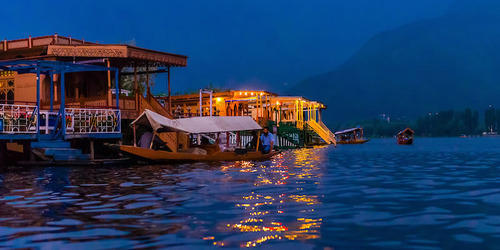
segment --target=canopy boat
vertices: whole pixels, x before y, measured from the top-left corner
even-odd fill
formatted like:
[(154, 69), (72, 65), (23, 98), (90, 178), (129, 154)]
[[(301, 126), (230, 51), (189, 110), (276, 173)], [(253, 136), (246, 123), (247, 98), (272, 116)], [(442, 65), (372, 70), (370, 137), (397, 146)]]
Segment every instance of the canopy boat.
[(369, 140), (364, 138), (363, 135), (363, 128), (352, 128), (346, 130), (335, 132), (335, 136), (337, 140), (337, 144), (363, 144), (369, 141)]
[[(125, 153), (136, 157), (152, 161), (230, 161), (253, 160), (263, 160), (267, 159), (280, 152), (272, 152), (264, 154), (259, 151), (259, 145), (260, 133), (253, 133), (258, 136), (256, 138), (255, 148), (247, 149), (241, 147), (242, 141), (240, 136), (240, 132), (254, 131), (259, 131), (263, 128), (250, 117), (244, 116), (220, 117), (197, 117), (177, 119), (170, 119), (147, 109), (131, 124), (134, 131), (134, 146), (120, 146), (120, 150)], [(140, 141), (140, 146), (137, 145), (136, 132), (138, 128), (153, 131), (150, 140), (144, 139), (144, 134)], [(230, 143), (230, 138), (236, 139), (236, 143)], [(224, 139), (221, 137), (225, 135)]]
[(408, 128), (406, 128), (398, 133), (396, 136), (397, 140), (397, 143), (400, 145), (409, 145), (413, 144), (414, 140), (414, 132), (412, 129)]

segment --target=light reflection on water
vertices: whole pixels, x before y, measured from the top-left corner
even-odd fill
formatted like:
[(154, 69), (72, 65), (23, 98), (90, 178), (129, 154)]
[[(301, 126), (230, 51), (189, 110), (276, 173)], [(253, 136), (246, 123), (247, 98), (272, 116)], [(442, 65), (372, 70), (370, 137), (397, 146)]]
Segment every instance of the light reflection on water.
[(376, 140), (364, 145), (314, 148), (286, 152), (266, 162), (245, 162), (210, 164), (201, 163), (166, 166), (146, 166), (114, 167), (97, 169), (56, 167), (52, 168), (12, 169), (0, 173), (0, 247), (53, 248), (65, 247), (90, 249), (105, 248), (152, 248), (165, 247), (196, 248), (213, 246), (224, 247), (247, 247), (270, 246), (298, 248), (311, 248), (315, 246), (331, 248), (417, 248), (421, 249), (458, 248), (494, 249), (500, 245), (500, 180), (498, 172), (500, 145), (499, 139), (419, 139), (416, 145), (409, 147), (396, 146), (393, 140)]

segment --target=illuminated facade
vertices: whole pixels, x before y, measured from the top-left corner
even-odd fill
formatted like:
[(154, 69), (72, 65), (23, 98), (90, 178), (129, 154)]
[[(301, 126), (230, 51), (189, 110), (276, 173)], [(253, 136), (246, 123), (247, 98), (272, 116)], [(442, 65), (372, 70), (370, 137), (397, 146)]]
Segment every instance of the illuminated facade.
[[(294, 128), (298, 131), (311, 130), (326, 143), (335, 143), (335, 137), (322, 121), (321, 116), (322, 111), (327, 107), (323, 104), (316, 101), (312, 101), (300, 96), (280, 96), (277, 94), (265, 91), (239, 90), (217, 91), (203, 90), (198, 93), (192, 94), (172, 96), (172, 103), (171, 107), (174, 117), (211, 116), (251, 116), (263, 126), (271, 125), (276, 127), (276, 132), (280, 135), (279, 128)], [(283, 139), (282, 141), (298, 141), (299, 131), (283, 137), (298, 137), (294, 138)], [(157, 97), (160, 102), (167, 103), (165, 97)]]

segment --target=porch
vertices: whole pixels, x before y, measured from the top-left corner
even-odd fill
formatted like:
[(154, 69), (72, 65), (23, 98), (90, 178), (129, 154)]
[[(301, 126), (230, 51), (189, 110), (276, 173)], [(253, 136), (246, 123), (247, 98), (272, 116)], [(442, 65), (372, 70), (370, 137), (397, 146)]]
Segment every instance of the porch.
[[(66, 140), (78, 138), (113, 139), (118, 139), (122, 138), (121, 127), (120, 97), (116, 96), (112, 99), (115, 103), (114, 107), (83, 106), (65, 97), (65, 74), (79, 72), (113, 71), (117, 80), (118, 68), (81, 64), (77, 64), (55, 61), (31, 60), (11, 60), (0, 62), (0, 70), (15, 72), (19, 74), (36, 74), (36, 103), (20, 103), (0, 104), (0, 140), (14, 141), (31, 140)], [(40, 96), (41, 83), (40, 79), (41, 74), (50, 79), (50, 100), (42, 105)], [(54, 101), (54, 94), (58, 94), (54, 90), (56, 83), (52, 80), (57, 75), (60, 92), (57, 99), (58, 103)], [(115, 88), (118, 89), (118, 82), (115, 80)], [(127, 105), (127, 100), (122, 100), (123, 105)], [(92, 100), (96, 103), (101, 100)]]

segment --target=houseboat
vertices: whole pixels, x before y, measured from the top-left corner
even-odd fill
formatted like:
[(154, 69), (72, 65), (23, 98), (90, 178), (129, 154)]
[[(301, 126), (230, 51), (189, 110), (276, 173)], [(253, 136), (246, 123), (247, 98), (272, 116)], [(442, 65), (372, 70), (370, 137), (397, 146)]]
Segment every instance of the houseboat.
[[(5, 156), (13, 152), (24, 154), (23, 160), (38, 160), (52, 162), (65, 162), (86, 161), (96, 159), (94, 145), (101, 147), (105, 142), (114, 143), (125, 140), (122, 129), (129, 129), (127, 125), (147, 108), (166, 116), (170, 116), (170, 111), (157, 102), (150, 92), (151, 74), (167, 73), (166, 87), (170, 90), (170, 73), (173, 67), (184, 67), (188, 64), (186, 56), (151, 50), (124, 44), (99, 44), (54, 34), (54, 35), (13, 40), (5, 40), (0, 43), (0, 157), (11, 160)], [(120, 94), (128, 92), (121, 89), (131, 85), (132, 95)]]
[(364, 138), (363, 132), (363, 128), (354, 128), (348, 129), (341, 131), (336, 132), (335, 135), (337, 140), (337, 144), (363, 144), (369, 141), (369, 140)]
[[(277, 146), (281, 148), (294, 148), (317, 144), (336, 144), (335, 136), (322, 121), (321, 116), (322, 111), (327, 108), (324, 104), (298, 96), (280, 96), (277, 94), (266, 91), (250, 90), (224, 90), (220, 91), (209, 89), (202, 89), (197, 93), (171, 96), (171, 109), (175, 118), (183, 118), (199, 116), (250, 116), (262, 126), (266, 126), (270, 127), (273, 133), (277, 134)], [(160, 102), (167, 105), (167, 97), (156, 97)]]
[[(198, 117), (171, 119), (149, 110), (146, 110), (131, 124), (134, 131), (134, 146), (129, 146), (123, 145), (119, 147), (121, 151), (129, 155), (142, 159), (155, 162), (190, 161), (230, 161), (253, 160), (266, 160), (279, 152), (275, 151), (264, 154), (259, 151), (259, 140), (260, 136), (258, 133), (254, 133), (256, 141), (255, 148), (244, 144), (240, 132), (259, 131), (263, 128), (250, 117), (246, 116), (218, 117), (214, 116), (210, 117)], [(137, 143), (136, 130), (145, 131), (141, 137), (139, 144)], [(237, 139), (231, 141), (231, 135)]]
[(414, 140), (414, 132), (412, 129), (408, 128), (406, 128), (398, 133), (396, 136), (397, 140), (397, 143), (400, 145), (409, 145), (413, 144)]

